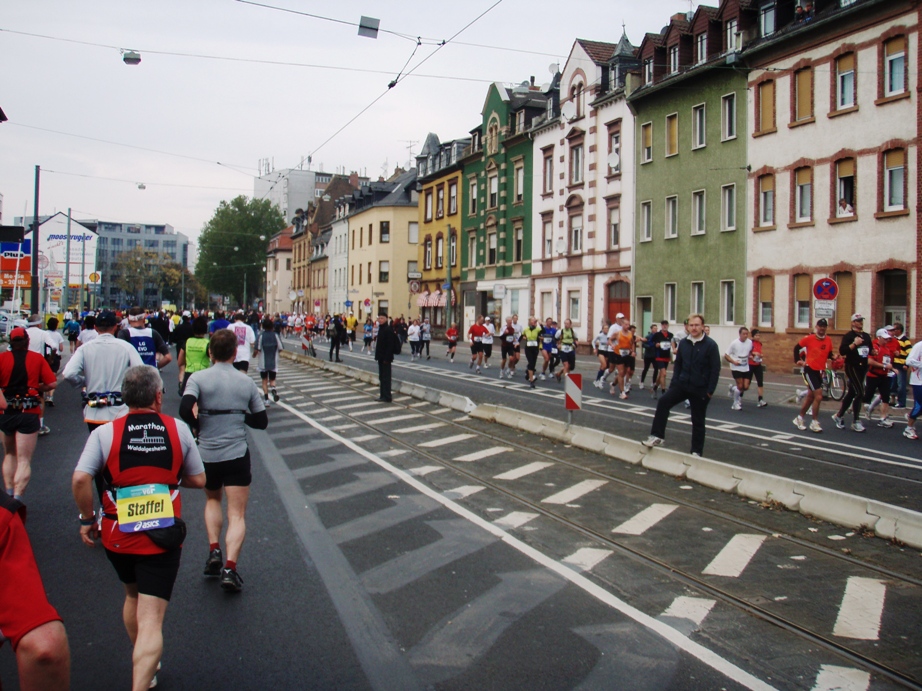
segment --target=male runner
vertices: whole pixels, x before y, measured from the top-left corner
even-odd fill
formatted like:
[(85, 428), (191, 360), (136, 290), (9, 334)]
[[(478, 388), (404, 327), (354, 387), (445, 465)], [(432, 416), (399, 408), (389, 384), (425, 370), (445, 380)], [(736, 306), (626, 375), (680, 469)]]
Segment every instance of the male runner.
[(556, 351), (556, 330), (552, 317), (547, 317), (542, 331), (541, 340), (542, 349), (541, 353), (544, 361), (540, 378), (542, 381), (546, 380), (546, 373), (549, 367), (550, 367), (553, 374), (552, 355), (552, 351)]
[(834, 357), (832, 341), (826, 335), (828, 324), (827, 319), (820, 319), (816, 322), (815, 333), (804, 337), (797, 344), (794, 349), (794, 356), (796, 364), (803, 367), (803, 379), (807, 386), (807, 392), (798, 415), (792, 422), (800, 431), (808, 429), (803, 418), (807, 411), (812, 405), (812, 420), (809, 427), (810, 431), (816, 433), (822, 433), (822, 428), (818, 421), (819, 409), (823, 398), (822, 385), (822, 378), (829, 359)]
[(731, 371), (735, 384), (729, 385), (729, 391), (734, 400), (730, 410), (738, 411), (742, 409), (741, 402), (743, 396), (750, 386), (752, 374), (749, 365), (749, 357), (752, 351), (752, 342), (749, 338), (749, 329), (743, 325), (738, 332), (738, 338), (733, 340), (728, 346), (724, 359), (729, 362)]
[(237, 340), (237, 347), (236, 356), (233, 364), (234, 368), (244, 372), (248, 371), (249, 362), (252, 348), (255, 343), (256, 339), (255, 335), (249, 325), (245, 323), (243, 313), (238, 311), (234, 316), (234, 322), (227, 328), (233, 332)]
[(128, 328), (118, 332), (118, 338), (129, 342), (138, 352), (143, 363), (161, 369), (172, 361), (172, 355), (167, 344), (159, 333), (145, 324), (145, 314), (142, 308), (136, 306), (129, 309)]
[(492, 350), (494, 338), (496, 331), (491, 317), (485, 316), (483, 325), (487, 331), (482, 337), (483, 359), (483, 369), (487, 369), (489, 366), (489, 360), (492, 355)]
[(514, 365), (515, 349), (515, 330), (512, 323), (512, 317), (506, 317), (505, 325), (499, 335), (501, 344), (501, 365), (499, 375), (500, 380), (508, 375), (511, 379), (511, 370), (507, 370), (507, 361), (510, 365)]
[(749, 364), (750, 370), (757, 383), (758, 402), (757, 407), (765, 407), (768, 405), (764, 398), (764, 374), (763, 351), (763, 345), (761, 341), (760, 330), (754, 327), (750, 333), (750, 339), (752, 343), (752, 350), (749, 357)]
[(543, 328), (538, 325), (536, 317), (530, 315), (528, 326), (523, 329), (522, 338), (525, 347), (526, 365), (526, 377), (531, 388), (535, 388), (535, 384), (537, 360), (538, 354), (541, 349), (541, 341), (544, 332)]
[(660, 330), (650, 338), (656, 350), (656, 355), (654, 363), (654, 375), (651, 395), (653, 399), (657, 399), (657, 389), (665, 393), (666, 388), (666, 373), (671, 360), (673, 334), (668, 330), (669, 322), (663, 319), (660, 326)]
[(515, 368), (521, 357), (521, 346), (520, 342), (524, 328), (519, 322), (517, 314), (512, 314), (512, 323), (514, 334), (514, 345), (512, 358), (508, 366), (509, 372), (507, 377), (511, 379), (515, 374)]
[(483, 362), (483, 338), (489, 334), (488, 330), (484, 325), (484, 316), (479, 316), (475, 322), (470, 328), (467, 335), (471, 345), (471, 359), (469, 368), (472, 369), (476, 366), (476, 372), (481, 374), (481, 366)]
[(839, 354), (845, 357), (845, 371), (848, 389), (837, 414), (833, 414), (832, 418), (837, 428), (845, 429), (844, 415), (850, 406), (853, 410), (853, 422), (851, 426), (852, 431), (861, 433), (866, 430), (860, 420), (860, 415), (864, 394), (865, 379), (868, 368), (868, 360), (871, 353), (871, 338), (863, 329), (864, 318), (861, 314), (857, 313), (851, 316), (851, 329), (843, 338), (839, 348)]
[(578, 344), (578, 340), (572, 326), (571, 320), (569, 318), (564, 321), (564, 327), (555, 332), (555, 338), (563, 365), (561, 369), (555, 372), (555, 377), (559, 383), (562, 376), (567, 374), (575, 369), (575, 364), (576, 348)]
[(872, 413), (879, 405), (881, 409), (881, 415), (877, 425), (884, 428), (892, 428), (893, 424), (889, 418), (890, 402), (890, 393), (893, 387), (892, 382), (896, 376), (894, 365), (894, 359), (899, 355), (900, 349), (899, 344), (886, 327), (878, 330), (876, 334), (877, 338), (872, 341), (872, 354), (868, 359), (869, 367), (866, 380), (867, 384), (864, 401), (867, 405), (866, 417), (870, 422)]

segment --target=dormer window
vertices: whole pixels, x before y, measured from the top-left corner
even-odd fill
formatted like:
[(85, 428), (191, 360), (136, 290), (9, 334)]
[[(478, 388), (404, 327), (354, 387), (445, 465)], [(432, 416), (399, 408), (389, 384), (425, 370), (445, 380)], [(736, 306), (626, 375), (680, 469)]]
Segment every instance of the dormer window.
[(726, 52), (734, 52), (739, 50), (740, 35), (738, 28), (738, 23), (736, 19), (731, 19), (726, 22), (725, 29), (725, 38)]
[(774, 0), (762, 3), (760, 7), (760, 35), (764, 37), (775, 33), (775, 4)]
[(643, 61), (643, 66), (644, 84), (651, 84), (653, 81), (653, 58), (648, 58)]
[(525, 113), (524, 109), (516, 112), (516, 132), (520, 133), (525, 130)]
[(701, 64), (707, 61), (707, 32), (702, 32), (696, 36), (696, 60), (697, 64)]
[(609, 74), (610, 81), (609, 82), (609, 89), (612, 90), (619, 88), (620, 84), (620, 64), (616, 64), (611, 66)]
[(676, 74), (679, 70), (679, 48), (677, 44), (676, 46), (672, 46), (669, 50), (669, 70), (670, 74)]

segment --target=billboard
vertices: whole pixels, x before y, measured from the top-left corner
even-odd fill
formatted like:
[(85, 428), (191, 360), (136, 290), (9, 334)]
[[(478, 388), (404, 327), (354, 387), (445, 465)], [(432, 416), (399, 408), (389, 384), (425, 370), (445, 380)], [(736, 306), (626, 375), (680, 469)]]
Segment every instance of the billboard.
[(91, 283), (90, 275), (96, 271), (97, 234), (79, 223), (72, 221), (69, 236), (69, 272), (67, 267), (68, 259), (68, 235), (66, 214), (57, 213), (39, 226), (39, 253), (48, 259), (47, 266), (41, 266), (44, 272), (60, 272), (61, 276), (69, 275), (69, 286), (76, 288), (82, 284)]

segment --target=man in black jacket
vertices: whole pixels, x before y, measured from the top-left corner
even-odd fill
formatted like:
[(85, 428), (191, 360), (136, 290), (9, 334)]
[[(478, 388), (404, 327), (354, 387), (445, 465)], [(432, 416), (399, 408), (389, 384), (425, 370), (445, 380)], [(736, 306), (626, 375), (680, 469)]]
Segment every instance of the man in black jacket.
[(684, 400), (689, 400), (692, 425), (691, 454), (702, 456), (705, 436), (705, 419), (707, 406), (717, 386), (721, 367), (721, 357), (717, 343), (704, 333), (704, 320), (702, 315), (690, 315), (687, 325), (688, 336), (679, 342), (674, 367), (674, 372), (669, 389), (659, 400), (651, 430), (650, 435), (642, 444), (650, 448), (663, 444), (670, 409)]
[(395, 353), (397, 337), (393, 328), (389, 323), (386, 315), (380, 314), (378, 318), (379, 326), (375, 349), (375, 358), (378, 364), (380, 388), (380, 394), (377, 400), (383, 402), (392, 402), (391, 383), (391, 368)]

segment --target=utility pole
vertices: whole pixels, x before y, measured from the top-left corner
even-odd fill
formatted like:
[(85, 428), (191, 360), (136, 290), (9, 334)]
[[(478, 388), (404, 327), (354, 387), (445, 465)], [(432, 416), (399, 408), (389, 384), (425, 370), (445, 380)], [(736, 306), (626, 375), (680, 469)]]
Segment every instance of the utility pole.
[(64, 283), (64, 311), (69, 310), (70, 294), (69, 282), (70, 276), (70, 251), (71, 229), (71, 217), (72, 209), (68, 207), (67, 218), (66, 243), (65, 278)]
[(32, 269), (30, 299), (30, 313), (38, 313), (40, 306), (39, 265), (38, 267), (39, 251), (39, 203), (40, 181), (40, 166), (36, 164), (35, 169), (34, 198), (34, 205), (32, 243)]

